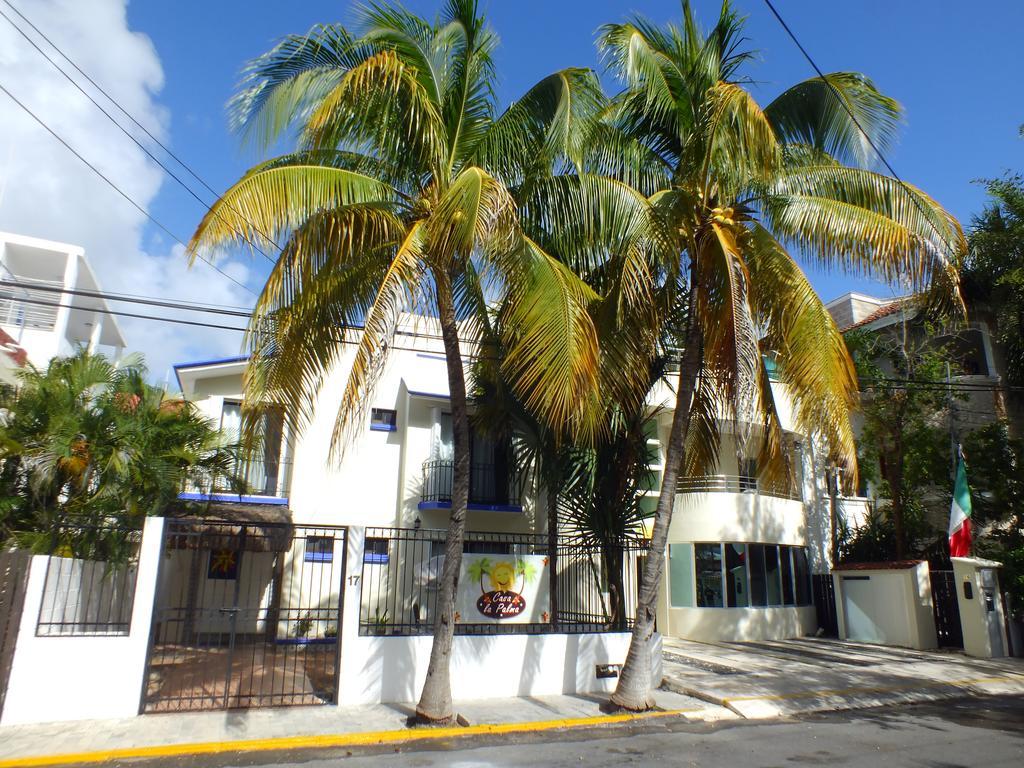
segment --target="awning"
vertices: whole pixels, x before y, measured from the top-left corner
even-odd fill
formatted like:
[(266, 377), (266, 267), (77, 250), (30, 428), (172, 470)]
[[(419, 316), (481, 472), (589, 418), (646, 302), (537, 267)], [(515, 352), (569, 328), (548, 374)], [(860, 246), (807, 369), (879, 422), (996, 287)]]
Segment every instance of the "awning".
[(170, 507), (169, 514), (176, 517), (167, 521), (166, 536), (168, 549), (197, 549), (275, 552), (282, 552), (291, 549), (294, 530), (290, 508), (281, 504), (265, 505), (217, 501), (203, 502), (179, 501)]

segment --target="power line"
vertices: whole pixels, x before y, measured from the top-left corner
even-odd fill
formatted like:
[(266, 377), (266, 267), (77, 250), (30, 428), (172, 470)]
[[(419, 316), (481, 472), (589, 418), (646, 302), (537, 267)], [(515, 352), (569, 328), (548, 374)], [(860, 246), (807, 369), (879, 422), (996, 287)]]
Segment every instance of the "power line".
[(43, 299), (27, 298), (16, 299), (18, 303), (35, 305), (60, 309), (79, 310), (95, 313), (187, 325), (233, 331), (244, 332), (248, 329), (177, 318), (161, 317), (127, 312), (105, 308), (84, 307), (47, 301)]
[(104, 292), (79, 289), (70, 289), (58, 286), (51, 286), (35, 285), (15, 280), (0, 280), (0, 286), (19, 287), (33, 291), (41, 291), (102, 300), (141, 304), (150, 306), (245, 318), (251, 317), (252, 311), (241, 311), (209, 306), (203, 306), (192, 303), (157, 299), (149, 297), (133, 297), (112, 295)]
[(874, 140), (865, 129), (846, 101), (835, 86), (831, 83), (775, 7), (772, 0), (764, 0), (765, 4), (817, 74), (826, 85), (849, 116), (869, 145), (900, 186), (907, 192), (918, 211), (924, 216), (935, 233), (951, 253), (955, 252), (950, 243), (931, 220), (929, 214), (918, 200), (917, 196), (903, 180), (892, 165)]
[[(33, 111), (13, 95), (1, 82), (0, 90), (5, 94), (69, 151), (135, 208), (175, 241), (187, 249), (187, 245), (171, 231), (112, 181), (75, 149)], [(205, 258), (202, 254), (196, 253), (197, 257), (223, 276), (251, 294), (256, 295), (251, 289), (219, 268), (211, 261)]]
[[(223, 197), (217, 192), (190, 167), (167, 147), (92, 78), (85, 72), (58, 46), (8, 0), (2, 0), (9, 7), (81, 75), (149, 138), (221, 202)], [(208, 204), (187, 184), (154, 155), (125, 128), (77, 82), (46, 53), (39, 46), (35, 41), (8, 16), (0, 10), (0, 15), (34, 47), (36, 51), (58, 71), (118, 128), (194, 198), (209, 212), (214, 213), (212, 206)], [(277, 263), (245, 234), (232, 227), (256, 251), (272, 264)], [(245, 221), (256, 233), (280, 251), (280, 246), (272, 239), (250, 221)], [(217, 212), (217, 217), (226, 224), (222, 216)], [(233, 207), (228, 204), (235, 213), (243, 215)]]

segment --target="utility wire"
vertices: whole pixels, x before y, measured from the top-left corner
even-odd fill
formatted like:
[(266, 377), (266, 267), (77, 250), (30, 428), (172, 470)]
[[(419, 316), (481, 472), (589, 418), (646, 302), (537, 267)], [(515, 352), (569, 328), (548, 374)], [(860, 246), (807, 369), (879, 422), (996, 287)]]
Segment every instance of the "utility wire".
[[(70, 289), (58, 286), (48, 286), (34, 285), (15, 280), (0, 280), (0, 286), (19, 287), (34, 291), (41, 291), (111, 301), (140, 304), (150, 306), (244, 318), (250, 318), (253, 313), (246, 311), (234, 310), (175, 301), (163, 300), (147, 297), (133, 297), (112, 295), (104, 292), (79, 289)], [(20, 299), (11, 299), (17, 301)]]
[[(195, 171), (163, 143), (79, 66), (57, 45), (17, 8), (8, 0), (2, 0), (12, 10), (82, 76), (151, 140), (221, 202), (223, 198)], [(45, 52), (8, 16), (0, 10), (0, 14), (17, 31), (60, 73), (117, 127), (193, 197), (208, 211), (214, 213), (213, 208), (208, 204), (187, 184), (156, 157), (126, 129), (76, 81)], [(246, 235), (231, 226), (257, 252), (272, 264), (277, 263)], [(247, 224), (267, 242), (280, 251), (282, 247), (249, 220), (245, 219)], [(238, 210), (228, 204), (234, 213), (245, 218)], [(219, 214), (215, 214), (223, 222), (227, 224)]]
[[(65, 147), (69, 151), (135, 208), (175, 241), (187, 249), (187, 245), (170, 230), (92, 164), (34, 112), (16, 97), (0, 82), (0, 90)], [(211, 261), (196, 252), (197, 257), (223, 276), (251, 294), (256, 295), (254, 291), (219, 268)]]
[(916, 194), (900, 176), (874, 140), (865, 129), (836, 87), (832, 84), (783, 18), (771, 0), (764, 0), (765, 4), (787, 34), (850, 117), (853, 122), (864, 138), (895, 180), (907, 192), (918, 211), (923, 215), (939, 238), (952, 254), (955, 250), (933, 222), (929, 214), (920, 203)]

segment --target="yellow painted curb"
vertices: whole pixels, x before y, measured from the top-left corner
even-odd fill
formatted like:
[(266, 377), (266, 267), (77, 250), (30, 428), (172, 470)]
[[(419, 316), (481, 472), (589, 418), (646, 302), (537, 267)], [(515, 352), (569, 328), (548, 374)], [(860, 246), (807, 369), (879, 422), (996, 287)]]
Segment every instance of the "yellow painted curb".
[(50, 766), (99, 763), (120, 759), (170, 757), (233, 752), (246, 752), (376, 745), (417, 741), (426, 741), (477, 735), (533, 732), (607, 724), (612, 724), (682, 715), (699, 709), (676, 710), (562, 719), (518, 723), (484, 724), (474, 726), (410, 729), (358, 733), (284, 737), (231, 741), (135, 747), (0, 760), (0, 768), (27, 768), (33, 766)]
[(864, 693), (888, 693), (925, 688), (946, 687), (955, 687), (980, 684), (1001, 683), (1024, 683), (1024, 678), (1014, 675), (1003, 677), (994, 677), (946, 681), (924, 682), (894, 686), (872, 687), (859, 687), (843, 689), (830, 689), (811, 691), (806, 691), (772, 695), (731, 697), (722, 700), (725, 705), (736, 702), (762, 701), (775, 701), (802, 698), (848, 695)]

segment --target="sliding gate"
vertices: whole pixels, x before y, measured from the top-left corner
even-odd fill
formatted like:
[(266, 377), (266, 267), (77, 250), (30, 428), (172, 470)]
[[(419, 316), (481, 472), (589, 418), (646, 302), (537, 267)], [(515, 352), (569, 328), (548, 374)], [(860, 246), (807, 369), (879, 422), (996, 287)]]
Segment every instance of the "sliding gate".
[(277, 523), (233, 523), (183, 519), (166, 521), (160, 579), (156, 600), (142, 709), (143, 713), (335, 703), (338, 684), (339, 650), (338, 646), (345, 550), (345, 528), (314, 527)]

